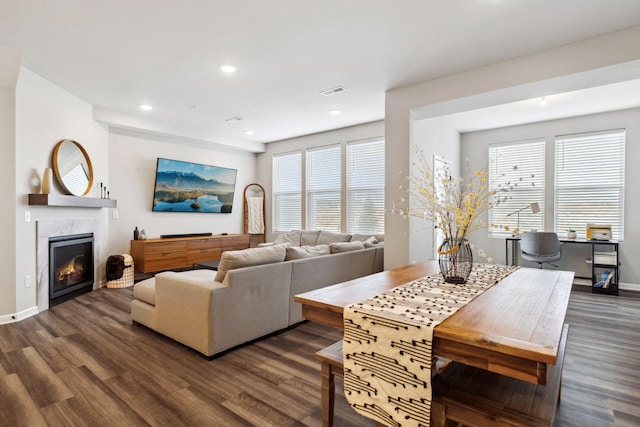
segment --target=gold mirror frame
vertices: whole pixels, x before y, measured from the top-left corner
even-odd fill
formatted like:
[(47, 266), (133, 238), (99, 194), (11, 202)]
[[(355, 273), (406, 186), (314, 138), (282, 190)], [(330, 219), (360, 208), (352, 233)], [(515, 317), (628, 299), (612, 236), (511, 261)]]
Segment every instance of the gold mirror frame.
[(80, 196), (86, 195), (91, 190), (93, 183), (93, 168), (89, 157), (83, 146), (74, 140), (65, 139), (58, 142), (55, 147), (53, 153), (53, 168), (56, 178), (65, 191), (71, 195)]

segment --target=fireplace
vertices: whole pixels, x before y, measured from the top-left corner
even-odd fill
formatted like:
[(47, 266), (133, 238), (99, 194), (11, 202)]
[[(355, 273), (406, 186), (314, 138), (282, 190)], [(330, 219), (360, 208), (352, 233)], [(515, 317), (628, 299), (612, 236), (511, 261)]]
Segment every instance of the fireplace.
[(49, 306), (51, 307), (62, 302), (92, 290), (94, 282), (94, 251), (93, 246), (94, 238), (92, 233), (88, 233), (49, 238)]

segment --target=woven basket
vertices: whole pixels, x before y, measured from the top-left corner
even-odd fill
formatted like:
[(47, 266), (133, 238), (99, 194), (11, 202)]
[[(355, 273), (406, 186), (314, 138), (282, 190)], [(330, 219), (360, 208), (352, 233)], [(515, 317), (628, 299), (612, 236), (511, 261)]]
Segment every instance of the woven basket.
[(128, 254), (121, 254), (124, 258), (124, 263), (125, 267), (121, 278), (116, 280), (107, 281), (107, 288), (123, 288), (132, 286), (134, 283), (134, 265), (132, 256)]

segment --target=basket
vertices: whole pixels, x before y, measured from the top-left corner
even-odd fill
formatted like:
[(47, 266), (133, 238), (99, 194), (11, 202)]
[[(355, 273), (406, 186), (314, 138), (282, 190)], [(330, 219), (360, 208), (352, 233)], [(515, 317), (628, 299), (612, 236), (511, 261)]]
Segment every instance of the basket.
[[(118, 276), (121, 269), (122, 272), (119, 278), (114, 278), (113, 280), (107, 280), (107, 288), (123, 288), (132, 286), (134, 283), (134, 265), (132, 256), (128, 254), (121, 254), (123, 255), (110, 256), (107, 261), (107, 277), (108, 279), (112, 276)], [(110, 266), (112, 266), (115, 265), (119, 267), (116, 272), (110, 270)]]

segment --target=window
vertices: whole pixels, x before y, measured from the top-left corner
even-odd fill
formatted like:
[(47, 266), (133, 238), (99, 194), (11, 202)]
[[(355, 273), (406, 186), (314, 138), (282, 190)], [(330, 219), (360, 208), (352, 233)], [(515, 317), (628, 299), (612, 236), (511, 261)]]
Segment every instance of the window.
[[(489, 149), (489, 184), (491, 189), (496, 189), (499, 185), (515, 181), (515, 187), (507, 194), (508, 200), (489, 210), (489, 231), (490, 237), (504, 237), (512, 235), (516, 230), (521, 231), (534, 230), (544, 230), (545, 159), (545, 139), (532, 140), (499, 144), (490, 144)], [(531, 203), (537, 203), (540, 211), (535, 214), (531, 208)], [(518, 180), (523, 177), (523, 181)]]
[(353, 142), (347, 144), (347, 229), (348, 233), (359, 233), (363, 234), (382, 233), (384, 229), (384, 196), (385, 184), (384, 167), (385, 159), (384, 152), (385, 148), (383, 140), (363, 142)]
[(341, 232), (342, 191), (341, 160), (341, 145), (334, 146), (318, 148), (307, 150), (307, 179), (306, 183), (307, 225), (307, 229)]
[(624, 234), (624, 176), (625, 130), (606, 131), (568, 135), (556, 137), (555, 158), (555, 208), (554, 212), (555, 232), (564, 233), (570, 228), (575, 229), (580, 237), (586, 237), (586, 223), (607, 224), (612, 225), (612, 238), (622, 241)]
[(302, 220), (301, 216), (302, 208), (302, 201), (301, 192), (302, 190), (301, 173), (302, 159), (301, 152), (297, 152), (278, 155), (273, 156), (273, 231), (288, 231), (297, 229), (301, 229)]

